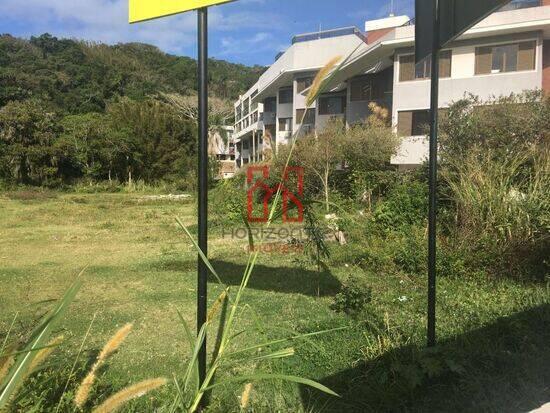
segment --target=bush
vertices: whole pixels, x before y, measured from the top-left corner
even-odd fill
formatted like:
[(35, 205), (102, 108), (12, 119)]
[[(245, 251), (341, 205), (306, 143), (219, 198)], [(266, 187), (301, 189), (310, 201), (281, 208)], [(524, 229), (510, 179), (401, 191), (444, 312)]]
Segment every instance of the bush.
[(344, 283), (340, 292), (335, 297), (332, 306), (333, 310), (339, 312), (343, 312), (349, 315), (354, 316), (361, 314), (372, 300), (372, 288), (369, 286), (364, 277), (354, 273), (350, 275)]
[(512, 95), (486, 101), (471, 95), (451, 105), (446, 116), (442, 116), (440, 128), (440, 153), (442, 164), (449, 162), (461, 160), (470, 153), (473, 148), (481, 146), (485, 150), (490, 150), (496, 159), (511, 152), (519, 153), (527, 146), (547, 144), (550, 130), (550, 97), (545, 97), (541, 91), (531, 91), (518, 95)]
[(428, 198), (428, 187), (422, 182), (407, 180), (392, 189), (385, 200), (379, 203), (373, 214), (375, 222), (386, 231), (396, 230), (406, 226), (423, 225), (426, 218), (428, 206), (427, 202)]
[(209, 206), (211, 214), (210, 222), (214, 225), (221, 225), (241, 223), (246, 216), (247, 196), (244, 186), (244, 177), (241, 173), (232, 178), (224, 180), (210, 192), (210, 199)]

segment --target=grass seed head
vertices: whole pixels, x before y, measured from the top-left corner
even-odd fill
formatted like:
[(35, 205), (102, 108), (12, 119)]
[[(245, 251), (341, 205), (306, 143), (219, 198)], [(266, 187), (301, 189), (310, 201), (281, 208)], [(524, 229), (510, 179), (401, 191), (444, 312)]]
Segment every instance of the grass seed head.
[(110, 397), (98, 407), (93, 410), (93, 413), (111, 413), (120, 409), (123, 405), (129, 401), (142, 396), (166, 384), (168, 379), (162, 378), (156, 378), (154, 379), (149, 379), (127, 387)]
[(241, 396), (240, 405), (242, 409), (246, 409), (248, 406), (250, 401), (250, 397), (251, 391), (253, 386), (252, 383), (247, 383), (245, 386)]
[(331, 72), (341, 59), (341, 56), (336, 56), (329, 61), (317, 74), (312, 84), (306, 99), (306, 104), (308, 107), (317, 99), (318, 95), (322, 92), (321, 87), (325, 79)]

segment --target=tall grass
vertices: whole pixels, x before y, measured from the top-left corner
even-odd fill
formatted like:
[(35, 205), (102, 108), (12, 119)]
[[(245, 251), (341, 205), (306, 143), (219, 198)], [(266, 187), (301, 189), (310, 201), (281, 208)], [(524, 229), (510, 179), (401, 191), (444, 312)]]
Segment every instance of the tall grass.
[[(442, 176), (449, 189), (449, 197), (456, 204), (457, 216), (457, 229), (461, 238), (471, 245), (477, 245), (477, 240), (484, 237), (489, 240), (502, 255), (531, 246), (547, 248), (550, 240), (550, 149), (534, 145), (521, 152), (513, 151), (505, 156), (496, 156), (491, 149), (477, 147), (472, 149), (460, 160), (448, 160), (450, 167), (443, 169)], [(515, 255), (519, 255), (519, 251), (515, 251)]]

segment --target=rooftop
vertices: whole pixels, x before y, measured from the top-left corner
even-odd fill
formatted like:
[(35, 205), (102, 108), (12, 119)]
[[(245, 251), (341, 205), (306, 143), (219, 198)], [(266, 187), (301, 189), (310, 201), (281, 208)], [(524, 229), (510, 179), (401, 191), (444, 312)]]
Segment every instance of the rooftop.
[(297, 35), (292, 38), (292, 45), (301, 42), (306, 42), (315, 40), (331, 38), (345, 36), (354, 34), (358, 36), (360, 39), (365, 40), (365, 36), (363, 32), (356, 27), (352, 26), (348, 27), (334, 29), (302, 34)]

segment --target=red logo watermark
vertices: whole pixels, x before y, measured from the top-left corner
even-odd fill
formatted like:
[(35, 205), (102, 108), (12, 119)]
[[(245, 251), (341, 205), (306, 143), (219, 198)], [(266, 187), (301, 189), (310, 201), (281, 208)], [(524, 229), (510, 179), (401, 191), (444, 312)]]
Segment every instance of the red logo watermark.
[[(247, 209), (249, 222), (267, 222), (269, 218), (269, 203), (273, 196), (279, 191), (282, 193), (282, 206), (283, 214), (282, 218), (284, 223), (299, 223), (303, 222), (303, 213), (304, 209), (301, 200), (303, 196), (304, 182), (304, 169), (301, 167), (287, 167), (284, 172), (282, 183), (277, 184), (272, 188), (263, 181), (269, 179), (270, 175), (270, 170), (269, 166), (250, 166), (247, 171), (247, 183), (249, 188), (247, 192)], [(263, 213), (261, 216), (254, 216), (254, 198), (257, 193), (261, 194)], [(295, 217), (289, 215), (289, 211), (296, 208), (298, 215)], [(289, 188), (289, 186), (295, 184), (296, 188)], [(295, 183), (290, 179), (295, 177)], [(295, 189), (295, 191), (290, 190)]]

